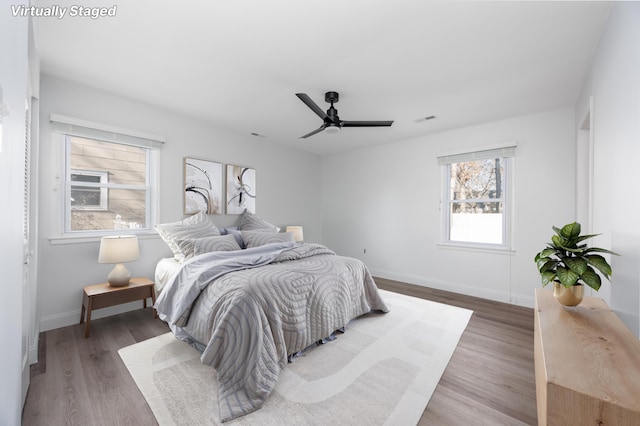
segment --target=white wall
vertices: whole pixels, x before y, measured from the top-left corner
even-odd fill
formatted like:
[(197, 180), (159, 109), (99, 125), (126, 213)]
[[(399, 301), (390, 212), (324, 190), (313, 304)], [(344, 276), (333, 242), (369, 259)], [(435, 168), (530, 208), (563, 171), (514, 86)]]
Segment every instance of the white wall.
[[(339, 253), (364, 260), (374, 275), (476, 296), (533, 307), (533, 292), (540, 283), (533, 259), (553, 233), (551, 225), (562, 225), (574, 220), (575, 215), (573, 186), (575, 170), (575, 146), (574, 113), (572, 108), (519, 117), (455, 130), (397, 143), (377, 146), (344, 154), (324, 157), (322, 161), (323, 241)], [(439, 246), (442, 224), (440, 205), (442, 181), (436, 155), (466, 149), (474, 149), (512, 141), (517, 142), (512, 191), (514, 198), (512, 253), (443, 248)], [(566, 183), (567, 190), (554, 189)]]
[(0, 63), (0, 85), (3, 90), (3, 101), (9, 106), (10, 114), (2, 119), (2, 147), (0, 153), (0, 195), (3, 205), (0, 209), (0, 268), (2, 272), (0, 306), (0, 340), (2, 347), (0, 355), (0, 425), (20, 425), (22, 405), (21, 394), (22, 385), (21, 374), (22, 368), (23, 326), (23, 309), (27, 295), (23, 295), (23, 197), (24, 165), (25, 103), (28, 93), (28, 20), (12, 18), (8, 13), (0, 13), (0, 40), (2, 56)]
[[(99, 239), (88, 243), (64, 244), (52, 244), (50, 238), (59, 235), (60, 229), (59, 219), (52, 211), (60, 194), (56, 177), (60, 172), (59, 152), (54, 153), (49, 120), (51, 112), (164, 136), (167, 142), (162, 150), (160, 223), (183, 219), (183, 157), (190, 157), (256, 168), (257, 190), (256, 215), (281, 227), (291, 224), (303, 225), (306, 241), (321, 241), (320, 191), (320, 158), (314, 155), (293, 150), (253, 136), (226, 133), (209, 125), (154, 106), (146, 105), (83, 86), (44, 76), (41, 84), (40, 202), (40, 247), (39, 290), (41, 331), (77, 323), (80, 315), (82, 287), (89, 284), (104, 282), (112, 265), (97, 264)], [(166, 244), (156, 237), (140, 239), (141, 259), (127, 264), (133, 276), (146, 276), (153, 279), (155, 264), (158, 259), (171, 254)], [(141, 307), (140, 302), (96, 311), (94, 318)], [(231, 226), (237, 222), (238, 215), (212, 215), (212, 219), (218, 226)], [(216, 111), (211, 111), (212, 119)]]
[(609, 247), (621, 255), (611, 257), (613, 270), (612, 283), (605, 282), (597, 296), (604, 298), (625, 323), (636, 335), (640, 335), (640, 222), (638, 218), (640, 207), (640, 192), (638, 188), (638, 167), (640, 157), (640, 2), (618, 2), (612, 9), (606, 29), (600, 42), (588, 81), (583, 88), (577, 107), (577, 117), (582, 117), (588, 109), (589, 99), (593, 95), (592, 127), (595, 155), (594, 162), (593, 231), (603, 235), (594, 241), (596, 246)]

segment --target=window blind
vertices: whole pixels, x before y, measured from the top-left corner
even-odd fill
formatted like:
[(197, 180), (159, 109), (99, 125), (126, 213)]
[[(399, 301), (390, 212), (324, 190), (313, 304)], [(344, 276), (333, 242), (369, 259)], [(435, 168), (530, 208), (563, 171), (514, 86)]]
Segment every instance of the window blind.
[(160, 149), (165, 142), (163, 137), (132, 130), (89, 121), (67, 116), (56, 114), (51, 114), (50, 120), (52, 124), (52, 129), (57, 132), (70, 135), (95, 139), (116, 143), (146, 148)]
[(509, 157), (515, 157), (516, 144), (510, 145), (494, 148), (484, 149), (480, 149), (476, 151), (468, 152), (456, 153), (439, 155), (437, 158), (440, 165), (448, 165), (448, 164), (487, 159)]

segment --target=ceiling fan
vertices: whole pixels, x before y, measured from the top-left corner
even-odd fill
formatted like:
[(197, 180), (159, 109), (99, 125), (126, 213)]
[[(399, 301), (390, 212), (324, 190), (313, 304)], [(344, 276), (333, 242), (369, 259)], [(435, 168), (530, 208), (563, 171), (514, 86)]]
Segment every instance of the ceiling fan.
[(342, 120), (339, 118), (337, 109), (335, 109), (333, 104), (338, 102), (340, 95), (336, 92), (325, 92), (325, 101), (331, 104), (330, 108), (325, 112), (306, 94), (297, 92), (296, 96), (303, 102), (325, 122), (317, 129), (301, 137), (306, 138), (322, 131), (326, 129), (327, 133), (336, 133), (343, 127), (387, 127), (393, 125), (393, 120), (389, 121), (352, 121)]

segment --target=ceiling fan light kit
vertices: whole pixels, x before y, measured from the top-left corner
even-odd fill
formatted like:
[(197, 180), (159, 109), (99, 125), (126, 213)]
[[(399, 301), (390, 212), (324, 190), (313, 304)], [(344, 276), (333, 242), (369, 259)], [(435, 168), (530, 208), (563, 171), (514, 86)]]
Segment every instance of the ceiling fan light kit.
[(339, 132), (340, 131), (340, 127), (339, 126), (334, 124), (331, 124), (326, 127), (325, 132), (329, 134), (334, 134)]
[(300, 92), (295, 95), (323, 120), (323, 124), (317, 129), (301, 137), (306, 138), (322, 131), (329, 133), (337, 133), (343, 127), (388, 127), (393, 124), (393, 120), (389, 121), (352, 121), (342, 120), (339, 118), (337, 109), (333, 105), (339, 101), (339, 93), (330, 91), (325, 93), (325, 101), (330, 103), (330, 108), (325, 112), (306, 94)]

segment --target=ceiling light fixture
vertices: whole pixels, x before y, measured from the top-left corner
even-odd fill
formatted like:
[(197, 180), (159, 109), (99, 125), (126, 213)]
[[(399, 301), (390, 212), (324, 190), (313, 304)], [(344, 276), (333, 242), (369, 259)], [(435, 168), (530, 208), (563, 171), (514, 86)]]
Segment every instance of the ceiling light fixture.
[(328, 124), (325, 130), (326, 133), (333, 134), (338, 133), (340, 130), (340, 126), (337, 125), (333, 123), (329, 123), (331, 124)]

